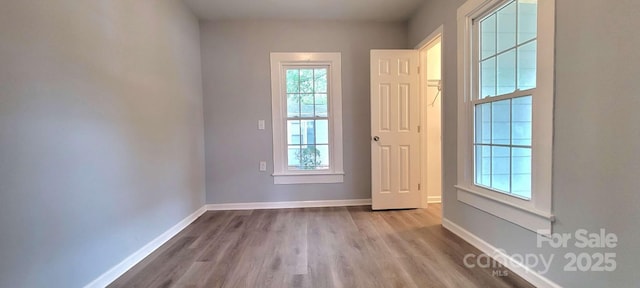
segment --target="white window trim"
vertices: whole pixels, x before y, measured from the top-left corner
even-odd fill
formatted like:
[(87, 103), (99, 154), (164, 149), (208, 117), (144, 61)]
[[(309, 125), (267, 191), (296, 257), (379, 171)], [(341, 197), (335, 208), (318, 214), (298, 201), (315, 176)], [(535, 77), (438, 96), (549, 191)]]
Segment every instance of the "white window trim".
[(552, 191), (552, 159), (553, 125), (554, 69), (555, 0), (538, 0), (537, 73), (537, 95), (533, 97), (532, 150), (532, 200), (525, 200), (474, 185), (474, 166), (472, 142), (473, 136), (473, 109), (471, 102), (474, 85), (473, 54), (473, 20), (492, 9), (509, 1), (503, 0), (469, 0), (458, 9), (457, 21), (458, 25), (458, 98), (457, 186), (457, 200), (528, 229), (544, 235), (550, 235), (555, 216), (551, 213)]
[[(270, 57), (271, 63), (272, 109), (274, 173), (274, 184), (307, 184), (340, 183), (344, 182), (342, 127), (342, 98), (341, 75), (341, 53), (271, 53)], [(330, 168), (326, 170), (305, 170), (293, 171), (288, 169), (286, 151), (287, 147), (286, 120), (286, 97), (284, 81), (284, 67), (295, 66), (319, 65), (328, 66), (329, 97), (328, 101), (329, 119), (329, 154)]]

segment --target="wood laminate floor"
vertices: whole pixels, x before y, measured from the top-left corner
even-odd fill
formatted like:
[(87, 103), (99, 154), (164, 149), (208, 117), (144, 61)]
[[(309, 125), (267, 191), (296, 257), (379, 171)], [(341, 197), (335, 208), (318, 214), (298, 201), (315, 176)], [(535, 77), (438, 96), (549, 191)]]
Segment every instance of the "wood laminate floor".
[[(313, 208), (270, 210), (226, 211), (207, 212), (160, 248), (113, 283), (108, 287), (366, 287), (534, 287), (504, 268), (466, 268), (462, 259), (468, 253), (480, 254), (477, 249), (443, 228), (440, 221), (441, 205), (430, 205), (428, 209), (374, 212), (367, 207)], [(493, 272), (506, 273), (506, 277), (495, 276)]]

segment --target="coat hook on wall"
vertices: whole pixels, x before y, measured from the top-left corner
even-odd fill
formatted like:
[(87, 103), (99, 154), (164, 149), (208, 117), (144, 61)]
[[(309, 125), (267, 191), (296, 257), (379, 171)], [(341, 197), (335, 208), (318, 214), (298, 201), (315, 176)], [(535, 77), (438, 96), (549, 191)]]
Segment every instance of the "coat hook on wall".
[(440, 80), (427, 80), (427, 87), (437, 87), (438, 91), (436, 95), (430, 105), (430, 106), (434, 106), (435, 103), (438, 97), (441, 93), (442, 89), (442, 81)]

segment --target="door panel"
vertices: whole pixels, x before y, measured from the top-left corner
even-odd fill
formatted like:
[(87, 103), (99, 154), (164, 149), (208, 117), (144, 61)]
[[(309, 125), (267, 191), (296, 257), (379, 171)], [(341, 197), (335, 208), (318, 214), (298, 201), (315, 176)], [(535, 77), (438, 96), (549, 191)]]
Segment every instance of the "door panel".
[(416, 50), (371, 50), (371, 95), (372, 177), (372, 206), (373, 210), (416, 208), (420, 207), (421, 196), (418, 190), (420, 173), (419, 136), (418, 129), (420, 117), (419, 112), (419, 80), (418, 71), (419, 55)]

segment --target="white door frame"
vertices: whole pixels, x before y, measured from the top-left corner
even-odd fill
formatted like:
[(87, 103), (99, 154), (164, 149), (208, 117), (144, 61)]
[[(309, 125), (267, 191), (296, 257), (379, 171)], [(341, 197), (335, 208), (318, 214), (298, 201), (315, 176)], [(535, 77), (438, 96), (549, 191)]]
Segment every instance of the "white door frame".
[[(427, 161), (427, 147), (426, 134), (427, 120), (426, 105), (430, 104), (426, 91), (427, 87), (427, 66), (423, 67), (426, 62), (426, 52), (434, 45), (436, 41), (440, 41), (441, 45), (441, 84), (440, 99), (445, 95), (444, 82), (444, 48), (444, 27), (441, 25), (415, 47), (420, 53), (420, 100), (420, 126), (423, 127), (421, 133), (420, 155), (421, 159), (421, 182), (421, 187), (422, 201), (421, 205), (424, 209), (428, 207), (428, 192), (427, 185), (428, 173), (426, 165)], [(440, 138), (442, 143), (442, 130), (444, 118), (443, 108), (441, 104), (441, 127)], [(443, 148), (441, 144), (441, 171), (443, 171)], [(444, 183), (443, 173), (441, 173), (441, 183)], [(443, 196), (441, 202), (444, 208), (444, 198)]]

